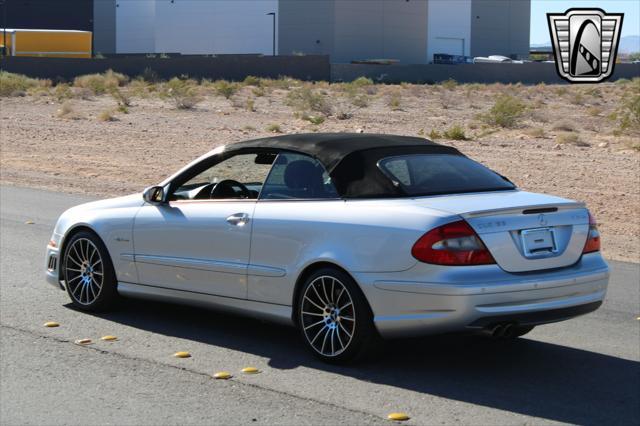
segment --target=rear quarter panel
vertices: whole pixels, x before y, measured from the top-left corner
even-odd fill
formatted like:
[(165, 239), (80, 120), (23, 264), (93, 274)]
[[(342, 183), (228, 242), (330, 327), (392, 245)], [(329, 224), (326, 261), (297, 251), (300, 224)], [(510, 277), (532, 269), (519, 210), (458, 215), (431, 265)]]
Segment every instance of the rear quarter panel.
[(248, 299), (291, 306), (295, 283), (301, 272), (311, 264), (324, 261), (338, 265), (350, 273), (363, 272), (390, 272), (408, 270), (418, 262), (411, 256), (411, 249), (416, 240), (429, 229), (451, 220), (451, 215), (412, 204), (406, 200), (345, 201), (341, 200), (319, 201), (259, 201), (254, 212), (248, 282)]

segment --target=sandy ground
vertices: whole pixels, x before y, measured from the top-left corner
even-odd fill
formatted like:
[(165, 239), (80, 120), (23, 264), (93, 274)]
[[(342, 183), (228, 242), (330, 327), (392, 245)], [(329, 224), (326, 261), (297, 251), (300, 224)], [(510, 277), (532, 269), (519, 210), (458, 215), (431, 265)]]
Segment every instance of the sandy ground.
[[(266, 129), (276, 123), (283, 133), (357, 131), (427, 136), (431, 130), (443, 131), (455, 124), (462, 126), (471, 141), (437, 140), (442, 143), (456, 146), (464, 153), (508, 177), (522, 189), (553, 194), (586, 202), (598, 220), (603, 237), (604, 252), (607, 258), (640, 262), (640, 152), (630, 147), (639, 142), (636, 134), (614, 135), (616, 124), (607, 116), (616, 109), (628, 85), (602, 84), (595, 89), (582, 86), (460, 86), (450, 89), (437, 86), (376, 86), (370, 90), (368, 107), (355, 108), (343, 93), (322, 83), (315, 88), (331, 102), (333, 113), (322, 124), (316, 125), (295, 117), (292, 108), (286, 105), (286, 89), (269, 89), (263, 97), (250, 87), (245, 87), (230, 100), (209, 93), (193, 110), (177, 110), (170, 102), (151, 96), (133, 97), (128, 114), (116, 113), (117, 121), (99, 121), (99, 113), (116, 107), (114, 99), (107, 95), (69, 101), (74, 119), (57, 117), (61, 104), (48, 95), (0, 98), (1, 183), (104, 196), (132, 193), (158, 182), (191, 160), (219, 145), (274, 134)], [(477, 116), (488, 110), (500, 92), (515, 95), (527, 102), (528, 108), (515, 129), (500, 129), (484, 126)], [(557, 136), (568, 131), (578, 135), (584, 146), (571, 143), (558, 143)], [(352, 113), (351, 119), (338, 120), (338, 112)], [(247, 109), (247, 100), (253, 101), (255, 112)]]

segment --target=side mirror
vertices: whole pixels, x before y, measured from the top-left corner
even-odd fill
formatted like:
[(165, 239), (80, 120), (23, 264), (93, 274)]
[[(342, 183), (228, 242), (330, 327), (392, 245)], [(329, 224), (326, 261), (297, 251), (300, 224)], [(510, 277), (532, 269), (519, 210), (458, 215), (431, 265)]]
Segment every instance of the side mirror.
[(144, 201), (148, 203), (155, 204), (164, 203), (164, 188), (160, 186), (151, 186), (153, 187), (146, 188), (143, 193), (143, 197)]

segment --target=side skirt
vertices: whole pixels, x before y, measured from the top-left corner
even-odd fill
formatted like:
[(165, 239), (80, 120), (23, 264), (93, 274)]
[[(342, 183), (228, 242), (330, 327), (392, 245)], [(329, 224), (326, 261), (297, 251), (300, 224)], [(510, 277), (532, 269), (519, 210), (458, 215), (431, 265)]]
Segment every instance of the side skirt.
[(292, 319), (292, 306), (272, 304), (243, 299), (239, 299), (165, 288), (147, 285), (136, 284), (125, 282), (118, 282), (118, 292), (121, 296), (140, 299), (152, 300), (189, 305), (224, 311), (261, 319), (289, 326), (294, 326)]

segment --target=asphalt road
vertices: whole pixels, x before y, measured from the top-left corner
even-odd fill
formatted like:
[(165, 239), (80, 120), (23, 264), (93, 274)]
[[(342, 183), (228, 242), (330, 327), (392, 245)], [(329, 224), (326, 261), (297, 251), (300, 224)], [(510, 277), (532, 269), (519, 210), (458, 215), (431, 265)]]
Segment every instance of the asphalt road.
[[(0, 424), (284, 424), (389, 424), (386, 414), (401, 410), (412, 416), (408, 424), (534, 424), (547, 423), (610, 424), (640, 424), (640, 265), (612, 262), (612, 278), (606, 304), (596, 312), (570, 321), (540, 327), (516, 342), (496, 343), (473, 337), (449, 336), (388, 342), (374, 359), (349, 367), (328, 366), (317, 361), (303, 348), (296, 330), (210, 311), (151, 302), (128, 301), (114, 313), (92, 315), (72, 310), (65, 293), (46, 284), (43, 277), (44, 251), (57, 216), (67, 207), (89, 200), (84, 197), (4, 186), (0, 190)], [(236, 375), (229, 381), (212, 380), (211, 374), (224, 369)], [(251, 365), (263, 370), (259, 375), (241, 375), (239, 369)], [(97, 343), (82, 347), (72, 343), (79, 338), (91, 338)], [(192, 358), (178, 360), (171, 355), (182, 350), (191, 352)], [(101, 342), (98, 337), (109, 334), (119, 337), (115, 342)], [(45, 321), (59, 321), (59, 328), (43, 328)]]

